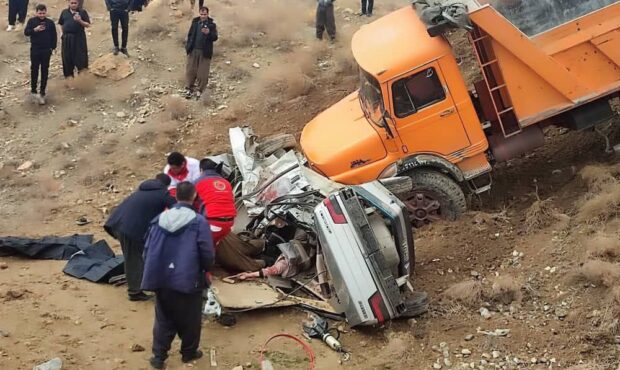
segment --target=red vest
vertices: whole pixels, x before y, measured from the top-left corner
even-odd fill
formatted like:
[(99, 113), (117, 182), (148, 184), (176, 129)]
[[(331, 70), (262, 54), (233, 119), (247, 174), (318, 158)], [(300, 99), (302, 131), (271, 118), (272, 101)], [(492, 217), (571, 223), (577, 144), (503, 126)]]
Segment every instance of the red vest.
[(206, 217), (211, 218), (217, 217), (226, 218), (235, 217), (237, 213), (236, 211), (233, 192), (231, 184), (225, 179), (215, 174), (207, 174), (202, 176), (196, 181), (195, 185), (200, 203), (198, 211)]

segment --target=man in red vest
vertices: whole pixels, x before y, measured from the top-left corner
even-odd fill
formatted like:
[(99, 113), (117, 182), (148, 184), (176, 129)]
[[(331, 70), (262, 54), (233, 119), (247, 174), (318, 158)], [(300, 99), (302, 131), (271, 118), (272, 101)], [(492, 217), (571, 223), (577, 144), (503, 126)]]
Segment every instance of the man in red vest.
[(236, 214), (233, 190), (231, 184), (224, 178), (220, 175), (221, 167), (210, 159), (206, 158), (200, 161), (201, 176), (195, 182), (195, 186), (198, 194), (196, 208), (200, 214), (204, 215), (209, 222), (214, 243), (217, 247), (217, 243), (231, 232)]

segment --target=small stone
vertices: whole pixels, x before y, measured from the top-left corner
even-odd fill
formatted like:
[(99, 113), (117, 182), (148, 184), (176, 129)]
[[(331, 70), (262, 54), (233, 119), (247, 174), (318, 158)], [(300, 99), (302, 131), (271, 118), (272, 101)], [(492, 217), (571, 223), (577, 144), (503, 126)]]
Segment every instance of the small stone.
[(0, 269), (3, 270), (8, 268), (8, 264), (5, 262), (0, 262)]
[(243, 366), (239, 365), (240, 366), (237, 366), (231, 369), (234, 370), (242, 370), (244, 369)]
[(482, 309), (481, 307), (479, 311), (481, 316), (485, 319), (490, 319), (492, 315), (488, 309), (483, 307)]
[(443, 348), (442, 349), (447, 347), (447, 343), (446, 342), (442, 342), (439, 344), (439, 348)]
[(0, 331), (0, 336), (5, 337), (9, 337), (10, 333), (9, 335), (9, 332), (1, 330)]
[(513, 257), (519, 257), (519, 252), (515, 250), (515, 251), (512, 252)]
[(120, 111), (116, 113), (116, 117), (120, 118), (124, 118), (126, 117), (126, 113), (122, 111)]
[(532, 364), (535, 364), (539, 361), (535, 358), (531, 358), (530, 361)]
[(450, 367), (452, 366), (452, 362), (447, 358), (444, 358), (443, 360), (444, 364), (446, 367)]
[(138, 123), (142, 124), (146, 123), (146, 119), (143, 117), (139, 117), (137, 120)]
[(257, 69), (261, 67), (260, 64), (259, 64), (255, 62), (255, 63), (252, 64), (252, 68), (253, 67)]
[(367, 346), (367, 342), (363, 341), (359, 342), (359, 344), (361, 347), (365, 347)]
[(620, 344), (620, 336), (615, 336), (614, 340), (614, 344)]
[(433, 365), (433, 369), (437, 369), (438, 370), (442, 368), (442, 365), (438, 363), (434, 363)]
[(33, 162), (31, 161), (26, 161), (17, 168), (18, 171), (25, 171), (29, 169), (33, 166)]
[(568, 312), (566, 309), (558, 307), (558, 308), (555, 309), (555, 314), (558, 318), (558, 319), (562, 320), (568, 316)]
[(133, 344), (131, 347), (131, 351), (134, 352), (141, 352), (145, 351), (145, 348), (139, 344)]
[(502, 354), (498, 351), (492, 351), (492, 355), (493, 359), (496, 359), (500, 357), (501, 355)]
[(472, 351), (471, 353), (471, 350), (467, 349), (462, 349), (461, 352), (461, 354), (466, 356), (471, 355)]
[(481, 275), (476, 271), (472, 270), (470, 273), (471, 276), (474, 277), (478, 277)]
[(473, 340), (474, 336), (475, 335), (469, 334), (468, 334), (464, 336), (464, 339), (465, 341), (469, 341)]

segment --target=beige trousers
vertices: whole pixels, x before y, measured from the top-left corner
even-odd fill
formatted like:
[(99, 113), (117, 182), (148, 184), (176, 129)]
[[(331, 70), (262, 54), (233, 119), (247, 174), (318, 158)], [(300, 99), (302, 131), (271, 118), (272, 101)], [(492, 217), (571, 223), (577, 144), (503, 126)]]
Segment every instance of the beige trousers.
[(197, 80), (198, 91), (203, 92), (208, 83), (210, 69), (211, 59), (203, 57), (202, 50), (195, 49), (187, 56), (186, 75), (186, 88), (191, 89)]

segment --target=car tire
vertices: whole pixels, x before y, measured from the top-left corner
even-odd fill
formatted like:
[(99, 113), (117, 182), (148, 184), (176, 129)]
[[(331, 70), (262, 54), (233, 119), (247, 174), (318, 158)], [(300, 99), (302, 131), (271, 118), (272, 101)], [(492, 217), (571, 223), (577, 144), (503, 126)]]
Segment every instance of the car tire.
[(398, 317), (405, 318), (411, 318), (419, 316), (427, 312), (428, 310), (428, 296), (426, 292), (413, 292), (411, 296), (407, 298), (404, 303), (406, 309)]
[(256, 153), (260, 156), (266, 157), (272, 154), (281, 149), (289, 149), (294, 148), (297, 144), (296, 140), (294, 136), (290, 134), (278, 134), (267, 138), (263, 140), (257, 145), (256, 149)]

